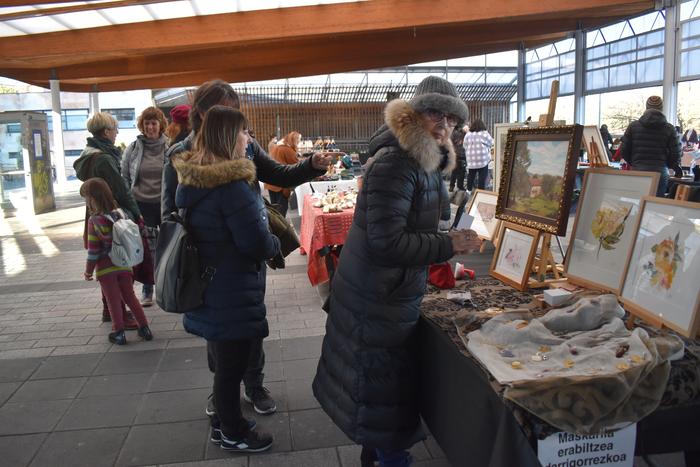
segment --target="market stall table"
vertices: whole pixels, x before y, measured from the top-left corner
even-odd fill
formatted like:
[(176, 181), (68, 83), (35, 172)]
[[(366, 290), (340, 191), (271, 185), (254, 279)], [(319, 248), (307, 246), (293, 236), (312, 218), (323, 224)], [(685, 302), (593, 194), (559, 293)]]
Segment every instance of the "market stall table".
[(302, 216), (300, 241), (302, 249), (307, 253), (307, 272), (311, 285), (315, 286), (329, 280), (329, 273), (326, 261), (330, 256), (322, 253), (328, 251), (329, 247), (343, 245), (354, 216), (354, 209), (345, 209), (341, 212), (331, 213), (324, 213), (322, 208), (313, 207), (314, 198), (308, 193), (304, 198), (304, 215)]
[[(503, 389), (469, 352), (460, 337), (454, 319), (456, 305), (446, 304), (446, 300), (434, 300), (429, 293), (422, 306), (422, 314), (418, 334), (420, 352), (421, 412), (426, 424), (454, 466), (525, 467), (540, 465), (537, 455), (537, 437), (557, 430), (503, 398)], [(686, 465), (700, 465), (700, 425), (696, 422), (700, 417), (700, 364), (696, 356), (686, 351), (686, 358), (672, 363), (671, 375), (661, 404), (652, 414), (638, 422), (635, 452), (639, 455), (686, 451)], [(485, 278), (469, 283), (475, 308), (523, 306), (532, 300), (531, 292), (519, 292), (491, 278)]]
[(323, 181), (314, 181), (305, 183), (296, 187), (294, 191), (297, 199), (299, 216), (303, 216), (304, 201), (307, 194), (317, 193), (324, 194), (329, 191), (345, 191), (351, 189), (357, 189), (357, 179), (353, 179), (349, 180)]

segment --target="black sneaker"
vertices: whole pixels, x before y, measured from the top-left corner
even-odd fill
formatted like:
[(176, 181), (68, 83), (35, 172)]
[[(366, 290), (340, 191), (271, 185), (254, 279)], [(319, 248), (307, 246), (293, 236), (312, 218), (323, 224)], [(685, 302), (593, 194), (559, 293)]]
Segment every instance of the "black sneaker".
[(244, 392), (244, 400), (253, 405), (255, 411), (260, 414), (265, 415), (274, 413), (277, 410), (275, 401), (269, 395), (270, 391), (264, 385), (250, 390), (246, 388)]
[(215, 415), (216, 413), (216, 408), (214, 402), (213, 393), (208, 396), (207, 406), (205, 410), (205, 414), (210, 417)]
[(221, 439), (220, 446), (222, 450), (237, 452), (260, 452), (268, 450), (272, 446), (273, 440), (272, 436), (264, 433), (260, 433), (253, 431), (249, 431), (245, 436), (238, 440), (229, 439), (223, 432), (221, 435)]
[[(221, 444), (222, 432), (220, 428), (218, 420), (215, 422), (212, 421), (212, 425), (210, 427), (210, 441), (214, 444)], [(257, 425), (256, 420), (252, 419), (247, 420), (248, 425), (248, 429), (251, 431), (255, 429)]]
[(153, 335), (149, 327), (150, 326), (142, 326), (144, 327), (140, 327), (137, 331), (138, 336), (142, 338), (147, 341), (151, 341), (153, 339)]
[(110, 333), (109, 332), (108, 338), (109, 342), (110, 342), (117, 345), (124, 345), (127, 343), (125, 335), (124, 330), (119, 330), (121, 331), (117, 331)]

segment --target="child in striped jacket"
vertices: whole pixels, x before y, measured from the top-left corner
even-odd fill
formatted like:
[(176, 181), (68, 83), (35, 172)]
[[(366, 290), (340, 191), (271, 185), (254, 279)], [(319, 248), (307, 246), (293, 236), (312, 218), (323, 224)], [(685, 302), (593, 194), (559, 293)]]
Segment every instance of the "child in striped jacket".
[(141, 338), (151, 341), (153, 337), (142, 307), (133, 290), (133, 276), (131, 267), (122, 267), (114, 265), (109, 256), (112, 245), (112, 230), (113, 220), (121, 216), (118, 210), (117, 204), (107, 183), (102, 178), (90, 178), (80, 187), (80, 195), (85, 198), (90, 216), (88, 222), (88, 254), (84, 276), (85, 280), (92, 281), (94, 272), (106, 299), (113, 324), (113, 332), (108, 335), (109, 342), (119, 345), (126, 345), (126, 340), (121, 303), (122, 299), (130, 308), (139, 326), (137, 333)]

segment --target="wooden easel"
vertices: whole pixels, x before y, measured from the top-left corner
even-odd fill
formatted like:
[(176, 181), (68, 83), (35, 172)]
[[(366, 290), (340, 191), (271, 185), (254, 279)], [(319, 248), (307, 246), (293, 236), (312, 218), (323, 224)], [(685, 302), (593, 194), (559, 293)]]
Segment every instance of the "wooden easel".
[[(545, 287), (552, 283), (565, 280), (564, 276), (563, 265), (557, 264), (551, 252), (552, 233), (542, 233), (541, 238), (540, 250), (535, 256), (533, 263), (532, 270), (536, 277), (529, 279), (528, 286), (531, 288), (540, 288)], [(559, 80), (553, 80), (551, 86), (548, 113), (540, 115), (539, 122), (541, 126), (549, 126), (553, 125), (559, 89)], [(546, 275), (551, 272), (554, 277), (553, 279), (547, 279)]]
[(591, 141), (587, 142), (587, 146), (588, 158), (590, 167), (607, 167), (608, 165), (603, 158), (599, 149), (593, 137), (591, 137)]

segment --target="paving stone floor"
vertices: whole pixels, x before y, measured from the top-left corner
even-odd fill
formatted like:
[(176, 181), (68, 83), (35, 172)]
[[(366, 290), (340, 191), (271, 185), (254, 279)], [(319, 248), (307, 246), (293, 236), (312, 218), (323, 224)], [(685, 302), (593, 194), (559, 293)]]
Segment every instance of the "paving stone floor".
[[(276, 441), (270, 452), (248, 456), (226, 453), (208, 442), (207, 418), (203, 412), (213, 379), (207, 368), (204, 341), (186, 334), (178, 316), (169, 315), (155, 307), (145, 309), (156, 338), (150, 342), (139, 341), (134, 332), (128, 332), (129, 346), (119, 347), (106, 342), (110, 326), (100, 322), (101, 301), (97, 283), (81, 281), (85, 257), (81, 242), (84, 206), (74, 190), (58, 198), (58, 211), (38, 216), (28, 215), (20, 197), (12, 198), (18, 208), (13, 217), (0, 217), (0, 467), (79, 467), (163, 465), (189, 467), (231, 466), (244, 467), (359, 467), (359, 450), (330, 421), (311, 394), (311, 383), (318, 359), (326, 319), (316, 290), (309, 285), (305, 270), (305, 256), (291, 255), (286, 269), (268, 274), (267, 304), (271, 333), (265, 344), (266, 359), (265, 382), (277, 401), (278, 412), (270, 416), (254, 415), (249, 405), (244, 404), (245, 416), (256, 418), (261, 429), (272, 433)], [(412, 449), (416, 467), (448, 467), (448, 463), (436, 441), (430, 437)], [(635, 466), (682, 467), (681, 455), (654, 456), (649, 464), (636, 458)], [(477, 258), (482, 273), (489, 258)], [(291, 216), (298, 228), (299, 219), (292, 210)]]
[[(207, 368), (204, 341), (185, 333), (179, 316), (167, 314), (155, 307), (145, 309), (156, 338), (150, 342), (139, 341), (135, 332), (128, 332), (129, 345), (123, 347), (111, 345), (106, 339), (111, 326), (100, 321), (101, 304), (98, 284), (81, 280), (85, 257), (82, 242), (83, 204), (75, 192), (59, 197), (57, 212), (30, 217), (20, 205), (14, 217), (0, 218), (0, 465), (4, 467), (78, 467), (162, 465), (203, 466), (359, 466), (359, 448), (351, 443), (320, 409), (310, 390), (319, 355), (326, 318), (318, 292), (308, 284), (304, 256), (292, 255), (284, 271), (270, 271), (266, 301), (271, 334), (265, 342), (265, 382), (278, 404), (278, 412), (270, 416), (255, 415), (245, 402), (245, 415), (257, 419), (260, 429), (272, 433), (276, 441), (269, 453), (248, 456), (226, 453), (208, 441), (208, 423), (204, 410), (213, 379)], [(449, 466), (436, 442), (431, 439), (414, 447), (413, 454), (418, 466)]]

